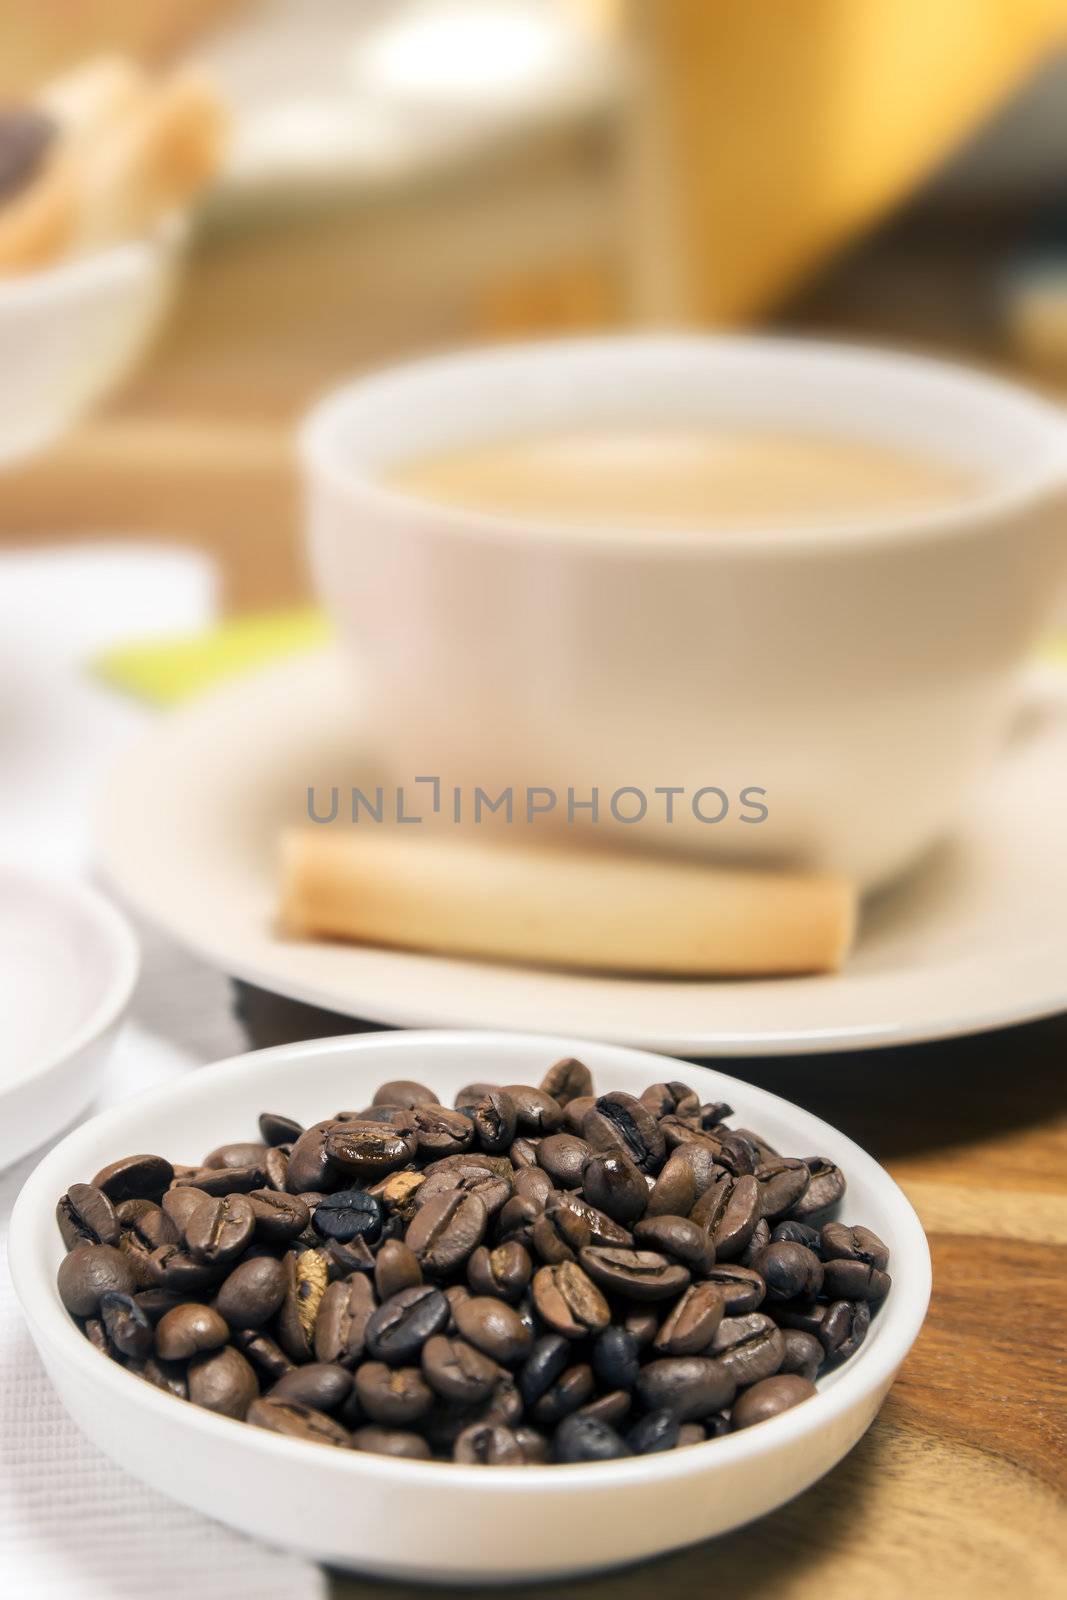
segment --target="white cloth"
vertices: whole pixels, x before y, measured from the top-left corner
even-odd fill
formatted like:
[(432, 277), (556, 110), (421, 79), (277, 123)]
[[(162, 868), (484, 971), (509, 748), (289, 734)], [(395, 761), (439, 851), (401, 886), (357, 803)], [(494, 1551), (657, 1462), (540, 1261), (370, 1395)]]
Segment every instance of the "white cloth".
[[(6, 1265), (6, 1230), (13, 1201), (37, 1156), (0, 1175), (0, 1585), (5, 1600), (230, 1600), (324, 1600), (327, 1582), (319, 1568), (304, 1560), (267, 1549), (172, 1502), (127, 1476), (86, 1441), (63, 1411), (37, 1358), (15, 1300)], [(85, 656), (113, 641), (198, 628), (212, 621), (215, 583), (208, 564), (192, 554), (124, 546), (0, 557), (0, 841), (21, 860), (77, 872), (88, 863), (90, 802), (103, 768), (149, 714), (88, 681), (80, 669)], [(117, 1040), (97, 1109), (196, 1066), (246, 1048), (225, 978), (141, 929), (144, 966), (130, 1012)]]

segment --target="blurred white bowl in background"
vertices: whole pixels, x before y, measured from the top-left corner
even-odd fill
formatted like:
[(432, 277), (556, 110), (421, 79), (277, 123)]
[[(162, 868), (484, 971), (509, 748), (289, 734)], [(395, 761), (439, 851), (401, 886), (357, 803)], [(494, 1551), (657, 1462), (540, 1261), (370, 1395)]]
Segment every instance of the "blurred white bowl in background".
[(22, 276), (0, 279), (0, 467), (29, 456), (55, 441), (129, 374), (157, 328), (169, 302), (186, 233), (185, 220), (176, 216), (166, 219), (148, 237), (135, 239)]

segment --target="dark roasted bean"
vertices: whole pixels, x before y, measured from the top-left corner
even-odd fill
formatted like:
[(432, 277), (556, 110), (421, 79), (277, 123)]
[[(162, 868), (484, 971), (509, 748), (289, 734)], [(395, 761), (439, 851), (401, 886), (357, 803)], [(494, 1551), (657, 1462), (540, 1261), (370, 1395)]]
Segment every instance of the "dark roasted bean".
[(291, 1398), (279, 1395), (274, 1390), (270, 1397), (254, 1399), (248, 1407), (246, 1419), (251, 1425), (289, 1437), (346, 1449), (352, 1443), (348, 1432), (338, 1422), (321, 1411)]
[(818, 1246), (811, 1247), (819, 1250), (824, 1261), (849, 1260), (862, 1262), (884, 1273), (889, 1263), (889, 1249), (875, 1233), (863, 1226), (848, 1226), (833, 1221), (822, 1228)]
[(160, 1359), (168, 1361), (187, 1360), (197, 1355), (220, 1348), (229, 1341), (229, 1328), (220, 1314), (211, 1307), (190, 1302), (167, 1312), (157, 1325), (155, 1331), (155, 1352)]
[(259, 1386), (254, 1371), (245, 1358), (233, 1347), (228, 1346), (198, 1356), (189, 1363), (187, 1377), (189, 1400), (205, 1409), (243, 1420), (252, 1402), (259, 1396)]
[(355, 1371), (356, 1392), (362, 1409), (373, 1422), (392, 1427), (407, 1427), (415, 1423), (429, 1411), (433, 1403), (433, 1393), (418, 1367), (393, 1367), (379, 1361), (365, 1360)]
[(437, 1335), (425, 1341), (421, 1354), (422, 1371), (431, 1388), (444, 1399), (459, 1405), (472, 1405), (488, 1399), (502, 1375), (502, 1369), (492, 1360), (464, 1339)]
[(651, 1410), (628, 1430), (626, 1437), (632, 1451), (640, 1455), (657, 1453), (675, 1448), (679, 1442), (680, 1424), (677, 1416), (672, 1410)]
[(375, 1092), (372, 1102), (374, 1106), (392, 1106), (404, 1108), (412, 1108), (424, 1105), (439, 1105), (439, 1099), (432, 1089), (416, 1081), (410, 1080), (394, 1080), (381, 1085)]
[(513, 1303), (520, 1298), (530, 1281), (533, 1268), (529, 1253), (520, 1243), (512, 1241), (492, 1248), (481, 1246), (473, 1252), (467, 1264), (467, 1278), (473, 1293), (479, 1295), (496, 1295)]
[(688, 1270), (657, 1252), (616, 1247), (590, 1246), (580, 1251), (579, 1262), (591, 1278), (605, 1290), (637, 1301), (656, 1301), (671, 1298), (687, 1286), (691, 1278)]
[(532, 1286), (533, 1302), (539, 1316), (551, 1329), (569, 1339), (579, 1339), (607, 1328), (611, 1314), (607, 1300), (581, 1266), (569, 1260), (554, 1266), (543, 1266), (534, 1276)]
[(108, 1290), (100, 1296), (99, 1312), (108, 1340), (121, 1355), (142, 1361), (152, 1354), (154, 1347), (153, 1325), (146, 1313), (130, 1295)]
[(489, 1089), (485, 1096), (469, 1108), (477, 1142), (482, 1150), (489, 1153), (501, 1153), (507, 1151), (514, 1139), (517, 1125), (517, 1111), (513, 1100), (505, 1091), (498, 1089)]
[(323, 1294), (314, 1323), (313, 1346), (316, 1359), (321, 1362), (342, 1364), (352, 1368), (364, 1352), (367, 1325), (376, 1308), (374, 1292), (368, 1279), (363, 1274), (355, 1274), (347, 1279), (329, 1284)]
[(879, 1301), (885, 1297), (891, 1286), (891, 1280), (888, 1274), (862, 1261), (837, 1258), (827, 1262), (824, 1271), (823, 1292), (833, 1300), (846, 1299), (852, 1301)]
[(406, 1430), (368, 1425), (356, 1430), (351, 1437), (351, 1448), (365, 1452), (412, 1460), (428, 1460), (431, 1456), (431, 1450), (427, 1441), (416, 1433)]
[(707, 1350), (731, 1376), (739, 1387), (755, 1383), (778, 1372), (784, 1355), (784, 1340), (781, 1331), (769, 1316), (756, 1312), (740, 1317), (726, 1318), (720, 1323)]
[(57, 1219), (64, 1242), (69, 1250), (80, 1244), (102, 1244), (117, 1246), (119, 1241), (119, 1222), (112, 1202), (104, 1191), (95, 1185), (78, 1183), (72, 1185), (57, 1207)]
[(818, 1296), (823, 1285), (824, 1273), (823, 1265), (815, 1255), (801, 1244), (780, 1241), (768, 1244), (753, 1260), (752, 1265), (764, 1280), (768, 1299), (774, 1301), (785, 1301), (799, 1298), (812, 1299)]
[(517, 1383), (521, 1395), (527, 1406), (532, 1406), (552, 1385), (563, 1371), (570, 1360), (574, 1347), (570, 1340), (557, 1333), (550, 1333), (538, 1339), (517, 1375)]
[(126, 1199), (141, 1198), (158, 1200), (174, 1178), (174, 1167), (162, 1157), (151, 1155), (134, 1155), (112, 1162), (99, 1171), (92, 1180), (92, 1185), (104, 1192), (114, 1205)]
[(755, 1174), (760, 1192), (761, 1216), (773, 1220), (792, 1210), (808, 1188), (811, 1176), (809, 1169), (803, 1161), (790, 1158), (775, 1157), (758, 1165)]
[(660, 1125), (641, 1102), (631, 1095), (617, 1091), (599, 1097), (583, 1120), (581, 1135), (599, 1150), (620, 1148), (643, 1172), (655, 1173), (662, 1166), (665, 1155), (665, 1139)]
[(822, 1250), (819, 1231), (798, 1220), (785, 1220), (776, 1224), (772, 1229), (771, 1242), (788, 1242), (801, 1244), (816, 1254), (821, 1256)]
[(715, 1286), (705, 1282), (691, 1285), (681, 1295), (667, 1315), (653, 1343), (653, 1347), (659, 1354), (673, 1356), (698, 1354), (707, 1349), (724, 1315), (724, 1298)]
[[(367, 1180), (379, 1178), (410, 1161), (415, 1154), (417, 1143), (414, 1128), (400, 1128), (368, 1121), (351, 1121), (332, 1124), (325, 1132), (324, 1149), (326, 1160), (342, 1173)], [(289, 1168), (292, 1182), (292, 1163), (296, 1156), (295, 1148)]]
[(575, 1099), (582, 1096), (591, 1096), (593, 1091), (593, 1079), (589, 1068), (577, 1058), (564, 1057), (548, 1069), (538, 1087), (564, 1109)]
[(253, 1216), (255, 1239), (263, 1243), (284, 1245), (299, 1237), (309, 1227), (311, 1220), (310, 1208), (300, 1196), (264, 1189), (251, 1191), (247, 1197)]
[(732, 1425), (735, 1431), (771, 1419), (816, 1394), (816, 1388), (812, 1381), (797, 1374), (783, 1374), (769, 1377), (755, 1384), (738, 1397), (732, 1412)]
[(484, 1238), (489, 1214), (477, 1195), (455, 1191), (436, 1197), (420, 1207), (405, 1233), (405, 1242), (414, 1254), (423, 1270), (433, 1275), (442, 1275), (455, 1269), (467, 1260)]
[(352, 1390), (353, 1380), (351, 1372), (340, 1365), (314, 1362), (294, 1367), (274, 1384), (268, 1395), (269, 1400), (295, 1403), (326, 1413), (333, 1413), (340, 1408)]
[(760, 1218), (760, 1192), (757, 1180), (751, 1175), (735, 1176), (723, 1167), (717, 1173), (690, 1213), (691, 1219), (711, 1235), (719, 1261), (735, 1259), (743, 1250), (751, 1237)]
[(584, 1407), (594, 1394), (595, 1384), (592, 1369), (587, 1363), (579, 1363), (567, 1368), (534, 1404), (532, 1408), (533, 1419), (540, 1426), (548, 1428), (555, 1426), (564, 1417)]
[(195, 1259), (210, 1265), (232, 1261), (243, 1252), (252, 1237), (255, 1221), (252, 1206), (245, 1195), (232, 1194), (221, 1197), (206, 1197), (193, 1211), (185, 1225), (184, 1236), (187, 1248)]
[(555, 1459), (562, 1464), (620, 1459), (632, 1454), (630, 1447), (613, 1427), (594, 1417), (575, 1415), (564, 1419), (557, 1430), (555, 1438)]
[(784, 1351), (780, 1373), (795, 1373), (814, 1381), (824, 1359), (824, 1352), (821, 1344), (815, 1336), (799, 1329), (784, 1329), (783, 1333)]
[(377, 1198), (359, 1189), (346, 1189), (327, 1196), (316, 1206), (312, 1215), (312, 1227), (320, 1237), (346, 1243), (361, 1237), (372, 1245), (378, 1240), (382, 1225), (382, 1210)]
[(453, 1305), (453, 1317), (459, 1334), (492, 1359), (505, 1366), (510, 1366), (523, 1359), (532, 1349), (534, 1335), (516, 1311), (504, 1302), (492, 1297), (471, 1297)]
[(537, 1163), (549, 1176), (559, 1189), (574, 1189), (582, 1186), (584, 1165), (593, 1155), (592, 1147), (583, 1139), (572, 1134), (561, 1132), (543, 1138), (537, 1148)]
[(102, 1244), (76, 1246), (64, 1259), (58, 1271), (58, 1290), (63, 1304), (72, 1315), (86, 1317), (97, 1316), (102, 1295), (111, 1292), (130, 1295), (136, 1286), (133, 1268), (124, 1254), (113, 1246)]
[(221, 1284), (215, 1299), (215, 1307), (232, 1328), (255, 1329), (264, 1327), (280, 1308), (287, 1290), (287, 1274), (282, 1262), (271, 1256), (254, 1256), (238, 1264)]
[(634, 1244), (639, 1248), (652, 1250), (667, 1255), (686, 1266), (698, 1277), (707, 1272), (715, 1264), (715, 1250), (709, 1235), (688, 1217), (668, 1214), (645, 1216), (634, 1224), (633, 1231)]
[(271, 1337), (260, 1330), (234, 1330), (230, 1341), (250, 1360), (253, 1365), (270, 1382), (274, 1382), (288, 1372), (296, 1370), (294, 1364)]
[(582, 1176), (583, 1193), (588, 1202), (617, 1222), (625, 1226), (633, 1224), (646, 1210), (649, 1191), (642, 1172), (623, 1150), (617, 1149), (592, 1156), (585, 1164)]
[(553, 1133), (561, 1127), (563, 1119), (563, 1108), (552, 1096), (543, 1090), (529, 1085), (511, 1084), (502, 1086), (515, 1105), (519, 1135), (545, 1135)]
[(232, 1143), (220, 1146), (204, 1157), (201, 1167), (211, 1169), (240, 1169), (261, 1164), (268, 1148), (264, 1142)]
[(374, 1358), (396, 1366), (408, 1365), (417, 1360), (427, 1339), (443, 1331), (450, 1319), (449, 1303), (439, 1289), (424, 1284), (401, 1290), (381, 1305), (370, 1317), (365, 1330), (365, 1347)]
[(259, 1130), (264, 1143), (270, 1147), (294, 1143), (301, 1136), (303, 1129), (301, 1125), (293, 1120), (273, 1113), (265, 1112), (260, 1114), (258, 1121)]
[(647, 1411), (669, 1410), (682, 1422), (699, 1419), (730, 1404), (735, 1392), (736, 1380), (729, 1370), (719, 1361), (698, 1355), (685, 1357), (668, 1357), (648, 1362), (642, 1367), (637, 1383), (637, 1392)]
[(520, 1466), (526, 1464), (526, 1458), (522, 1447), (514, 1432), (508, 1427), (482, 1422), (466, 1427), (457, 1437), (453, 1450), (453, 1458), (457, 1463), (493, 1466)]
[(809, 1221), (813, 1218), (819, 1218), (840, 1201), (846, 1191), (846, 1181), (844, 1175), (836, 1165), (822, 1157), (810, 1157), (804, 1159), (810, 1175), (809, 1184), (792, 1208), (792, 1215), (801, 1220)]

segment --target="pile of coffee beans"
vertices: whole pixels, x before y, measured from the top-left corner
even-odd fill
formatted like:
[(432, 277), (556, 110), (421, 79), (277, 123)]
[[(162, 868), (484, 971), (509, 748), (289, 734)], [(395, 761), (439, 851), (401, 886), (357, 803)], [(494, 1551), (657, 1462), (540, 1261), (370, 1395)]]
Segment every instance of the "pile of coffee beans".
[(588, 1068), (571, 1058), (552, 1065), (541, 1085), (474, 1083), (447, 1109), (419, 1082), (384, 1083), (368, 1108), (341, 1112), (309, 1128), (270, 1112), (259, 1117), (259, 1140), (219, 1145), (195, 1169), (142, 1153), (117, 1160), (61, 1197), (56, 1216), (68, 1252), (57, 1273), (61, 1300), (99, 1350), (158, 1387), (197, 1405), (291, 1437), (396, 1456), (495, 1465), (608, 1460), (698, 1443), (773, 1417), (815, 1394), (815, 1376), (856, 1352), (889, 1285), (887, 1248), (871, 1230), (831, 1219), (845, 1191), (845, 1176), (829, 1159), (782, 1156), (755, 1132), (728, 1127), (729, 1106), (703, 1102), (685, 1082), (653, 1083), (639, 1098), (617, 1090), (596, 1097)]

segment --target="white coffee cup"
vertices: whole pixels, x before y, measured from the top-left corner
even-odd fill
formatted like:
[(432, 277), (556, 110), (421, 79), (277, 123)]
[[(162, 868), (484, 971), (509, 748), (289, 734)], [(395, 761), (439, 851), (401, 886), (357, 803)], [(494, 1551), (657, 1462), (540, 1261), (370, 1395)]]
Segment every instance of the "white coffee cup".
[[(594, 827), (587, 803), (598, 790), (598, 831), (613, 844), (701, 851), (719, 857), (840, 869), (868, 888), (896, 875), (950, 829), (1000, 748), (1026, 655), (1053, 608), (1067, 562), (1067, 424), (1054, 407), (1005, 382), (927, 359), (809, 341), (692, 335), (563, 341), (438, 357), (361, 379), (331, 395), (313, 411), (302, 434), (313, 570), (319, 594), (358, 658), (363, 735), (398, 783), (438, 775), (444, 794), (513, 791), (516, 835), (523, 833), (529, 787), (539, 823), (573, 826)], [(437, 449), (554, 429), (675, 418), (859, 436), (978, 470), (987, 486), (948, 509), (868, 516), (852, 524), (709, 531), (598, 529), (491, 516), (416, 500), (380, 482), (384, 468)]]

